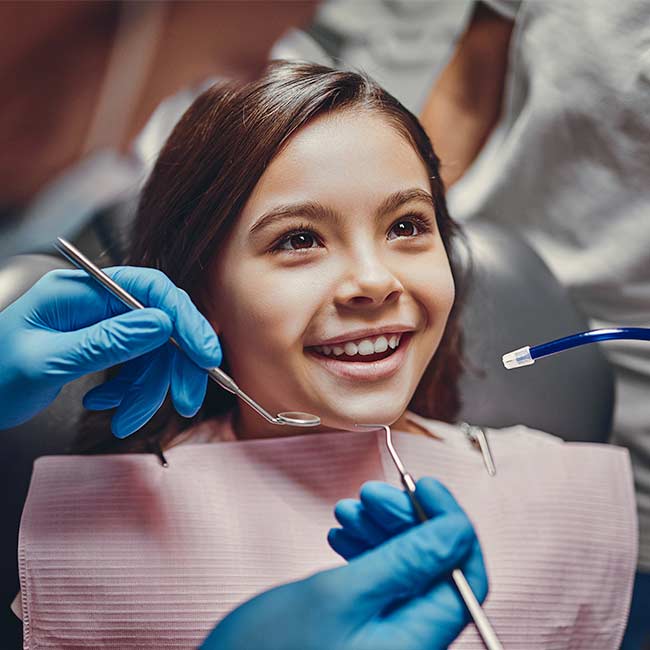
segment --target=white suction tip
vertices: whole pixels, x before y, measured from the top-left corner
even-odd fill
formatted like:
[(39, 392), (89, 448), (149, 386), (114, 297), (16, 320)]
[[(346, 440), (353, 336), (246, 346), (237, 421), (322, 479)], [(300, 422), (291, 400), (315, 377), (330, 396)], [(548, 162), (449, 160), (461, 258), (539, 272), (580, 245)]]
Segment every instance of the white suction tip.
[(506, 369), (511, 369), (531, 365), (535, 362), (530, 353), (530, 346), (526, 346), (503, 355), (502, 360)]

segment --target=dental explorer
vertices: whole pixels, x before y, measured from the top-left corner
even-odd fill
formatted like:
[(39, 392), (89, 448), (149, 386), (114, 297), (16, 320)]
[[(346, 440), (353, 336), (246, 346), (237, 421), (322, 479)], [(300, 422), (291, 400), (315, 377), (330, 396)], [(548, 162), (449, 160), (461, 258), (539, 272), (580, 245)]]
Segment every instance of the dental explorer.
[(597, 329), (578, 333), (532, 347), (526, 346), (503, 355), (502, 362), (507, 370), (534, 364), (536, 359), (551, 355), (572, 348), (600, 341), (615, 340), (643, 340), (650, 341), (650, 328), (626, 327), (610, 328)]
[[(473, 592), (466, 578), (460, 569), (456, 568), (452, 572), (452, 578), (473, 620), (487, 650), (503, 650), (503, 647), (485, 613)], [(413, 478), (405, 468), (393, 444), (391, 430), (388, 425), (380, 424), (357, 424), (356, 427), (372, 429), (384, 429), (386, 444), (391, 457), (400, 475), (401, 482), (407, 493), (416, 514), (420, 522), (427, 522), (429, 518), (416, 496), (416, 484)]]
[[(283, 412), (273, 416), (242, 390), (237, 385), (232, 378), (218, 367), (205, 369), (209, 377), (224, 389), (234, 394), (269, 422), (278, 425), (286, 425), (300, 427), (311, 427), (320, 425), (320, 418), (311, 414), (302, 412)], [(146, 307), (134, 297), (121, 287), (67, 240), (58, 237), (55, 246), (62, 255), (77, 267), (85, 271), (94, 279), (125, 305), (133, 309), (142, 309)], [(171, 336), (168, 340), (177, 348), (182, 351), (180, 344)]]

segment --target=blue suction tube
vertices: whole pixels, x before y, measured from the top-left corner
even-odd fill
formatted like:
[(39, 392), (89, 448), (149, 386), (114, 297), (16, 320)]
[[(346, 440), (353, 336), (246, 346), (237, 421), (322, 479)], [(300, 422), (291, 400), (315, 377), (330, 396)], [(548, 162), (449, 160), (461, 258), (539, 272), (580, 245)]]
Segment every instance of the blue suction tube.
[(507, 370), (533, 364), (537, 359), (554, 354), (576, 347), (592, 343), (611, 340), (643, 340), (650, 341), (650, 328), (626, 327), (619, 328), (608, 328), (592, 330), (578, 333), (535, 346), (526, 346), (503, 355), (502, 360)]

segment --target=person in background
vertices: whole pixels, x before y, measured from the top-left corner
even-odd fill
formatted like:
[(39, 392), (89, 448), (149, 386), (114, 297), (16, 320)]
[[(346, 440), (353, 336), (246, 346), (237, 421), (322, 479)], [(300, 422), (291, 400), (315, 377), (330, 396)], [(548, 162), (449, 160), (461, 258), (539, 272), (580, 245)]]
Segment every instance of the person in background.
[[(420, 117), (441, 157), (451, 214), (460, 220), (478, 217), (508, 225), (524, 236), (562, 282), (593, 327), (650, 326), (650, 228), (648, 178), (650, 163), (650, 114), (647, 107), (650, 88), (650, 51), (646, 34), (650, 4), (646, 0), (545, 3), (487, 0), (476, 4), (473, 15), (448, 64), (437, 79)], [(628, 629), (622, 647), (626, 650), (650, 647), (650, 453), (650, 345), (634, 342), (612, 342), (602, 347), (615, 370), (617, 398), (611, 440), (630, 449), (634, 469), (640, 532), (638, 570)]]

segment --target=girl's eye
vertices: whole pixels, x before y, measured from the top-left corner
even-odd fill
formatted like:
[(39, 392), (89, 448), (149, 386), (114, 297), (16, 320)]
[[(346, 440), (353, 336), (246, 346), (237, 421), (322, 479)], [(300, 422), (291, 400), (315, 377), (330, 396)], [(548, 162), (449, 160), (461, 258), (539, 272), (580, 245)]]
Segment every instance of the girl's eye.
[(274, 250), (294, 251), (310, 249), (318, 246), (318, 241), (313, 233), (306, 231), (298, 232), (289, 233), (280, 240)]
[(389, 232), (387, 237), (389, 240), (399, 238), (411, 238), (431, 231), (431, 227), (426, 220), (419, 217), (414, 216), (407, 218), (403, 218), (394, 223)]

